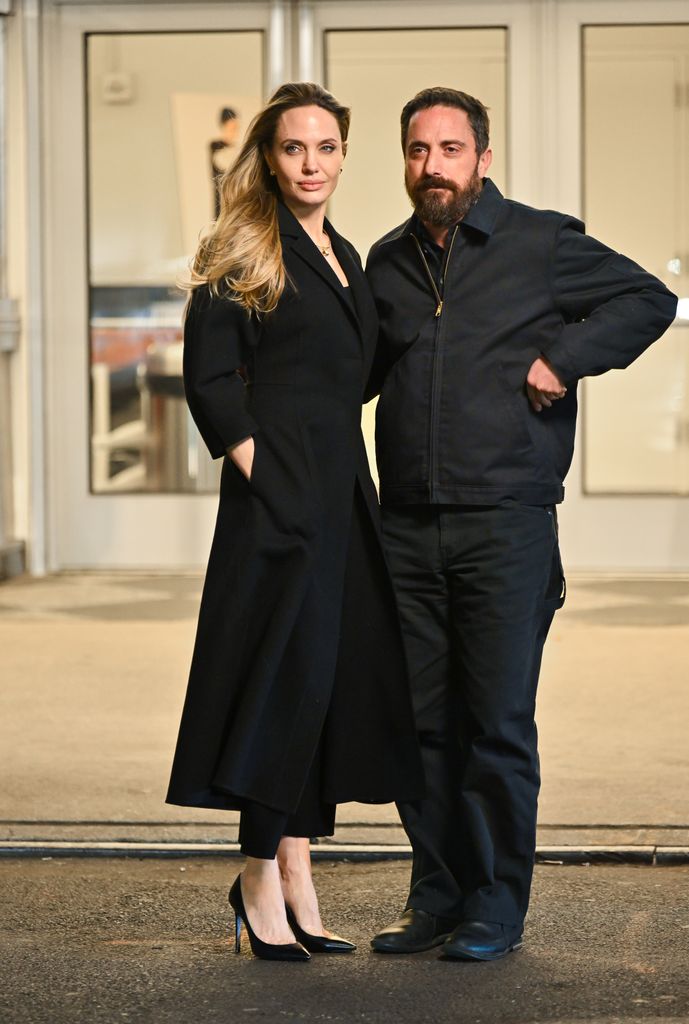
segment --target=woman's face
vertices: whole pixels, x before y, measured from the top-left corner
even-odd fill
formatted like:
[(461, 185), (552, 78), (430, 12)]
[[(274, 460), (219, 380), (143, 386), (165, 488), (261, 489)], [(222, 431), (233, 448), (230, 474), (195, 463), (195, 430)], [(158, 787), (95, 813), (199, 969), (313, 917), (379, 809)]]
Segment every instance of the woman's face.
[(325, 204), (337, 186), (344, 157), (343, 145), (337, 120), (332, 113), (314, 105), (293, 108), (283, 113), (278, 122), (272, 147), (265, 154), (270, 169), (275, 172), (280, 190), (288, 205), (301, 208), (305, 211)]

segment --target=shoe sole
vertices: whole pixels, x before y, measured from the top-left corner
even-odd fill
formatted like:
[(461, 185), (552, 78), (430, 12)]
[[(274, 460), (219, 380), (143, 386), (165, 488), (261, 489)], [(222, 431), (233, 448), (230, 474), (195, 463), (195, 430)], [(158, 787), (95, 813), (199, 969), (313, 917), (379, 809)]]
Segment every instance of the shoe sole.
[(378, 944), (375, 939), (371, 940), (371, 947), (376, 952), (388, 954), (412, 954), (429, 950), (438, 946), (445, 942), (451, 933), (448, 933), (438, 936), (429, 943), (403, 948)]
[(521, 949), (523, 945), (523, 941), (519, 940), (500, 953), (489, 955), (479, 955), (467, 952), (451, 952), (448, 950), (444, 950), (444, 956), (448, 959), (456, 959), (470, 961), (491, 962), (503, 958), (513, 951), (517, 951)]

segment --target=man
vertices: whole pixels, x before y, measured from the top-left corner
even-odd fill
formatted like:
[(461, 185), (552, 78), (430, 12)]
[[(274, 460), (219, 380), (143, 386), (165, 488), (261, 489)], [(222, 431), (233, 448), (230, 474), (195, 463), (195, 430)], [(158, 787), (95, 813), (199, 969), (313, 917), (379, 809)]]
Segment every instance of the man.
[(491, 162), (488, 113), (480, 101), (450, 88), (424, 89), (405, 106), (401, 117), (406, 186), (415, 211), (410, 220), (375, 243), (366, 266), (381, 321), (380, 345), (369, 396), (379, 393), (376, 434), (384, 535), (405, 635), (427, 790), (424, 800), (398, 808), (414, 852), (410, 891), (404, 916), (372, 939), (379, 952), (417, 952), (443, 943), (443, 954), (460, 959), (494, 960), (521, 946), (534, 860), (539, 767), (534, 709), (542, 649), (554, 612), (565, 600), (555, 510), (572, 457), (578, 380), (629, 364), (669, 327), (677, 300), (655, 277), (585, 234), (576, 218), (507, 201), (486, 176)]

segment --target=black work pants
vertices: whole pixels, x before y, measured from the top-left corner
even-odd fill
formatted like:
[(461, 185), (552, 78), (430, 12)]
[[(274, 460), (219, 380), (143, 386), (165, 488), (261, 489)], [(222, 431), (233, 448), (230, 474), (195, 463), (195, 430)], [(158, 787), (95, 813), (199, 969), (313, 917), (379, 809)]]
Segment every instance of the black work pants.
[(508, 503), (498, 506), (386, 506), (383, 510), (384, 540), (397, 595), (410, 669), (412, 692), (426, 778), (426, 795), (421, 801), (399, 805), (401, 817), (413, 849), (413, 867), (408, 905), (452, 921), (480, 920), (520, 926), (527, 910), (535, 852), (536, 812), (540, 781), (535, 714), (536, 690), (543, 646), (555, 609), (563, 603), (563, 583), (554, 508)]

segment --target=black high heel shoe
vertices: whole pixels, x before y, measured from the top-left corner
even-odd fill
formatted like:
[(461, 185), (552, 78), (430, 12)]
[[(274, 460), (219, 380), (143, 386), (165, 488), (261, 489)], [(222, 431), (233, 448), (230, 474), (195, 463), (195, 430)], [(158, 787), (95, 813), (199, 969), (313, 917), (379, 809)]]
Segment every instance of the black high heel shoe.
[(310, 961), (310, 954), (304, 946), (298, 942), (283, 944), (270, 944), (263, 941), (254, 933), (247, 916), (241, 889), (241, 875), (238, 875), (229, 892), (228, 900), (235, 914), (235, 927), (236, 931), (235, 952), (240, 953), (242, 923), (244, 923), (249, 937), (251, 949), (254, 956), (268, 960), (295, 961)]
[(313, 935), (303, 930), (297, 921), (293, 910), (286, 903), (286, 909), (288, 922), (297, 939), (309, 953), (350, 953), (356, 949), (356, 945), (342, 938), (335, 936), (330, 937), (321, 935)]

